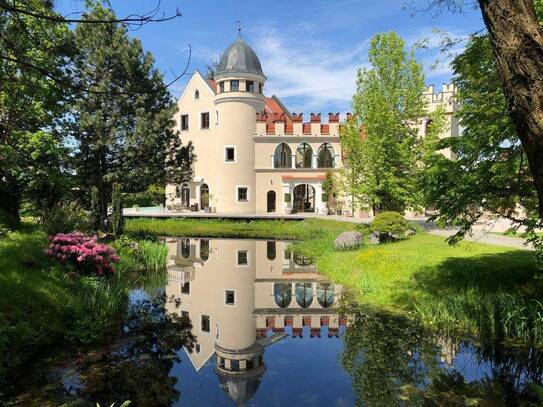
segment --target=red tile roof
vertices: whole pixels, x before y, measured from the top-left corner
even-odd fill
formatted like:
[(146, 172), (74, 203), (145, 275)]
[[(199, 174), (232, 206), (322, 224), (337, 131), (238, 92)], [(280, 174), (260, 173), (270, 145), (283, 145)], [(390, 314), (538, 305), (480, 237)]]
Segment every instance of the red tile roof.
[(216, 94), (217, 90), (217, 83), (213, 80), (207, 79), (206, 81), (214, 93)]

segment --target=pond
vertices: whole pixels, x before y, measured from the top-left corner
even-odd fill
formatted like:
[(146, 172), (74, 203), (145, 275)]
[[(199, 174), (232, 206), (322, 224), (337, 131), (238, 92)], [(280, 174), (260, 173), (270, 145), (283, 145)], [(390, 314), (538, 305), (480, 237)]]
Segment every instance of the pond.
[(375, 405), (513, 405), (538, 402), (537, 394), (542, 392), (543, 356), (538, 350), (484, 345), (424, 330), (404, 317), (359, 307), (351, 302), (345, 289), (321, 276), (310, 259), (291, 250), (287, 242), (256, 240), (168, 238), (169, 260), (166, 286), (154, 292), (143, 289), (132, 291), (122, 340), (73, 358), (46, 364), (28, 377), (28, 382), (7, 405), (54, 405), (95, 406), (98, 401), (103, 406), (130, 400), (134, 406), (207, 406), (224, 405), (271, 406), (294, 405), (328, 406)]

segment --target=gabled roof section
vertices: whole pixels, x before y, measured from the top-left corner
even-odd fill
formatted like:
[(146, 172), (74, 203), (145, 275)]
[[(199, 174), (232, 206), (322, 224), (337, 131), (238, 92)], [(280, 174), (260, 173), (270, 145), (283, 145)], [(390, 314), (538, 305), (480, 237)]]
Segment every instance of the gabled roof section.
[(193, 81), (200, 80), (208, 86), (203, 87), (208, 90), (214, 97), (216, 90), (216, 85), (214, 88), (211, 83), (202, 76), (199, 71), (196, 70), (192, 75), (191, 78), (186, 85), (182, 93), (178, 99), (178, 101), (182, 99)]

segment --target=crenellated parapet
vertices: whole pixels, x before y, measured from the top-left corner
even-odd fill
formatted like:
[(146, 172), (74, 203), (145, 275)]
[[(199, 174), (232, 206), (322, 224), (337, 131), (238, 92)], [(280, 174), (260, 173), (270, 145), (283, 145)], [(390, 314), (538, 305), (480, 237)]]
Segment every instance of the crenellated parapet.
[[(284, 113), (266, 113), (262, 112), (256, 116), (257, 125), (256, 136), (280, 136), (284, 135), (293, 136), (339, 136), (340, 113), (328, 113), (328, 122), (323, 122), (321, 113), (310, 113), (309, 121), (304, 122), (303, 113), (287, 115)], [(351, 117), (350, 113), (347, 113), (347, 118)]]
[(456, 105), (456, 95), (457, 91), (455, 86), (451, 83), (452, 84), (442, 84), (442, 92), (436, 93), (434, 85), (428, 86), (423, 94), (426, 100), (429, 105), (429, 110), (431, 111), (435, 110), (438, 106), (442, 106), (446, 112), (452, 113), (455, 109)]

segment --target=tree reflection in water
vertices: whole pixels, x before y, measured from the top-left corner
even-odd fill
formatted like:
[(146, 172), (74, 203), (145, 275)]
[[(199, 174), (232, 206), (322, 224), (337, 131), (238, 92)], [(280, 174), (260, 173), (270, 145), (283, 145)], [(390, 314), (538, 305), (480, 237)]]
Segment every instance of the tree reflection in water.
[[(196, 342), (190, 331), (191, 326), (188, 318), (166, 313), (166, 296), (161, 294), (152, 298), (136, 302), (131, 305), (127, 314), (123, 336), (109, 347), (86, 354), (83, 360), (64, 364), (68, 367), (46, 374), (48, 383), (43, 386), (33, 383), (36, 388), (20, 399), (25, 406), (27, 400), (35, 405), (95, 406), (97, 402), (103, 406), (109, 406), (114, 402), (119, 405), (126, 400), (130, 400), (132, 406), (170, 406), (181, 397), (175, 386), (178, 379), (170, 376), (171, 368), (180, 360), (175, 352), (185, 346), (191, 352)], [(56, 385), (50, 385), (53, 379)], [(55, 375), (61, 376), (54, 380)]]
[(194, 338), (190, 332), (191, 327), (189, 319), (165, 312), (165, 294), (155, 299), (142, 301), (131, 307), (126, 324), (127, 339), (118, 350), (105, 355), (99, 360), (82, 367), (79, 377), (82, 386), (81, 395), (87, 401), (109, 406), (114, 401), (120, 402), (131, 399), (131, 405), (142, 406), (169, 406), (179, 399), (180, 394), (175, 388), (177, 379), (169, 375), (174, 363), (180, 361), (175, 351), (183, 347), (192, 350), (194, 345)]
[[(344, 336), (344, 347), (340, 359), (342, 366), (351, 377), (358, 405), (380, 406), (407, 405), (480, 405), (489, 406), (512, 405), (540, 405), (543, 380), (543, 354), (536, 350), (504, 348), (496, 345), (477, 346), (468, 342), (455, 342), (450, 339), (436, 336), (404, 317), (389, 313), (351, 308), (347, 311), (353, 318)], [(454, 359), (460, 354), (471, 361), (469, 368), (465, 360), (455, 364)]]

